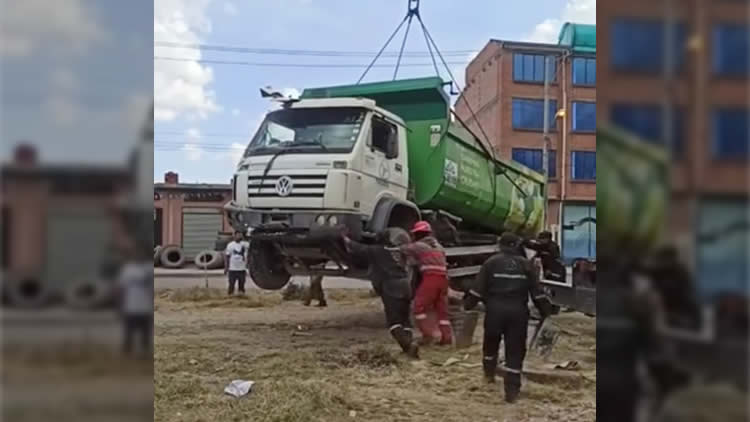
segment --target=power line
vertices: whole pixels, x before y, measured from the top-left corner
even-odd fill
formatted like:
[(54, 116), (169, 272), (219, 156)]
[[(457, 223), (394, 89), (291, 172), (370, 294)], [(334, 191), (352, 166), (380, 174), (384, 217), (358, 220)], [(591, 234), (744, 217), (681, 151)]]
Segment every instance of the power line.
[[(155, 55), (153, 60), (185, 62), (195, 62), (203, 64), (232, 65), (236, 65), (260, 67), (280, 67), (303, 68), (367, 68), (368, 64), (333, 64), (327, 63), (323, 64), (307, 63), (269, 63), (257, 62), (235, 61), (214, 60), (204, 59), (193, 59), (156, 56)], [(418, 67), (433, 66), (433, 63), (403, 63), (401, 67)], [(393, 68), (394, 64), (382, 64), (378, 65), (374, 65), (371, 67), (389, 68)], [(469, 62), (448, 62), (449, 65), (465, 65)]]
[[(239, 53), (252, 54), (275, 55), (302, 56), (333, 57), (373, 57), (377, 52), (355, 51), (327, 50), (285, 49), (240, 47), (221, 45), (191, 44), (186, 43), (160, 42), (156, 41), (154, 46), (188, 49), (207, 51), (215, 51)], [(444, 52), (444, 56), (462, 56), (477, 53), (477, 50), (452, 50)], [(416, 51), (414, 52), (404, 52), (402, 57), (430, 57), (430, 52)], [(398, 57), (399, 53), (394, 51), (392, 52), (382, 52), (381, 57)]]

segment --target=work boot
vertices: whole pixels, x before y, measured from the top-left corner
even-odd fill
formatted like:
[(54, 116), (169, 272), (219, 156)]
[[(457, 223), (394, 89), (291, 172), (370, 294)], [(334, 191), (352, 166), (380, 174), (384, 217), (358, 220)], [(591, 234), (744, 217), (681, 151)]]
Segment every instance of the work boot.
[(317, 306), (320, 307), (327, 307), (327, 303), (325, 299), (320, 299)]
[(452, 328), (448, 321), (443, 322), (441, 321), (439, 325), (440, 332), (441, 336), (439, 344), (442, 345), (452, 345), (453, 341)]
[(484, 357), (483, 362), (483, 369), (485, 381), (490, 384), (495, 383), (496, 372), (497, 366), (497, 356), (493, 357)]
[[(416, 323), (422, 335), (422, 337), (419, 343), (420, 345), (425, 346), (432, 344), (435, 340), (440, 338), (439, 335), (439, 330), (434, 325), (434, 321), (428, 318), (423, 319), (416, 319)], [(436, 338), (436, 334), (438, 335)]]
[(410, 331), (405, 329), (401, 326), (395, 326), (390, 330), (391, 334), (397, 342), (402, 349), (403, 352), (413, 358), (418, 358), (418, 346), (412, 342), (412, 336)]
[(506, 371), (504, 375), (504, 382), (505, 402), (512, 403), (516, 402), (520, 394), (521, 379), (521, 375), (511, 372)]

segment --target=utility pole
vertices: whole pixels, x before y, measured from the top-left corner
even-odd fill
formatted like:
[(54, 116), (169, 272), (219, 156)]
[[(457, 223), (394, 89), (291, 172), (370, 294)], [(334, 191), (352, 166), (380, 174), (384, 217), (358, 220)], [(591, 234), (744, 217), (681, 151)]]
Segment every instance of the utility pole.
[(550, 71), (550, 56), (545, 56), (544, 67), (544, 90), (543, 131), (543, 151), (542, 158), (543, 172), (546, 182), (543, 192), (544, 204), (544, 213), (543, 226), (546, 231), (547, 228), (548, 200), (549, 181), (549, 166), (548, 162), (549, 148), (549, 125), (550, 121), (549, 108), (549, 93)]

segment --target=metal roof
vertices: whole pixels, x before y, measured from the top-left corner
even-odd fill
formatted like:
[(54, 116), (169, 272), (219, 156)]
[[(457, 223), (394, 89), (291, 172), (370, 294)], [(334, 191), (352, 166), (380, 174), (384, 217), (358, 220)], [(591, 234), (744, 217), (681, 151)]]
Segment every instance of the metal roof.
[(589, 24), (581, 24), (571, 23), (567, 22), (562, 26), (558, 39), (558, 43), (559, 45), (568, 47), (576, 53), (596, 53), (596, 26)]

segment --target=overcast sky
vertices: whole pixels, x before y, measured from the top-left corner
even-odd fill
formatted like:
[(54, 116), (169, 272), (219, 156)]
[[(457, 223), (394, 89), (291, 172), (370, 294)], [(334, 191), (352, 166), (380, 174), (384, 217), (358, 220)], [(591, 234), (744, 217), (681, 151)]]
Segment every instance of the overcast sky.
[(153, 37), (151, 33), (153, 15), (152, 2), (148, 0), (135, 0), (127, 2), (108, 0), (0, 0), (0, 157), (4, 162), (19, 141), (27, 141), (38, 146), (40, 160), (47, 162), (121, 164), (126, 160), (148, 115), (153, 89), (152, 81), (153, 63), (151, 56)]

